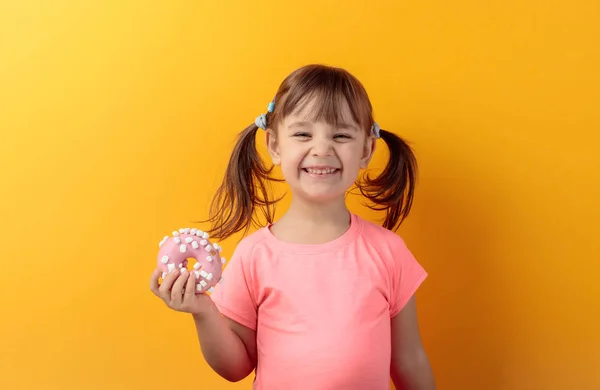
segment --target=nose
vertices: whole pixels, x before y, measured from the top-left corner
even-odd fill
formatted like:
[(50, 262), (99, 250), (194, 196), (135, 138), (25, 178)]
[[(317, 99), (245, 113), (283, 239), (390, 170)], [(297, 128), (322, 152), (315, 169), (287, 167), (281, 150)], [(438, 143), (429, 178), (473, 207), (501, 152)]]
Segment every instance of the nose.
[(333, 155), (333, 142), (329, 139), (325, 137), (315, 137), (313, 140), (312, 150), (311, 152), (312, 156), (317, 157), (325, 157)]

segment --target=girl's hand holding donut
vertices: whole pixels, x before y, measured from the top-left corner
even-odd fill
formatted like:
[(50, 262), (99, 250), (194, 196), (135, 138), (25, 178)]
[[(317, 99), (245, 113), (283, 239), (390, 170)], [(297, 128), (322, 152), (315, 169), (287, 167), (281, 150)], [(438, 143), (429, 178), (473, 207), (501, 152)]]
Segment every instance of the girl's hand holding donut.
[[(172, 232), (171, 236), (164, 236), (160, 242), (156, 261), (157, 267), (152, 275), (150, 283), (151, 291), (165, 302), (172, 309), (197, 315), (205, 314), (214, 304), (206, 292), (211, 293), (216, 284), (222, 282), (222, 267), (226, 262), (225, 258), (220, 256), (222, 248), (216, 243), (210, 242), (208, 233), (195, 228), (182, 228)], [(194, 262), (192, 271), (187, 269), (189, 259)], [(159, 278), (163, 279), (159, 284)]]
[(157, 296), (163, 300), (167, 306), (174, 310), (192, 314), (196, 316), (201, 316), (209, 311), (214, 304), (207, 293), (198, 294), (195, 292), (196, 284), (196, 276), (194, 272), (189, 272), (186, 268), (176, 269), (168, 273), (159, 285), (159, 281), (162, 271), (159, 267), (153, 273), (151, 277), (150, 284), (151, 291)]

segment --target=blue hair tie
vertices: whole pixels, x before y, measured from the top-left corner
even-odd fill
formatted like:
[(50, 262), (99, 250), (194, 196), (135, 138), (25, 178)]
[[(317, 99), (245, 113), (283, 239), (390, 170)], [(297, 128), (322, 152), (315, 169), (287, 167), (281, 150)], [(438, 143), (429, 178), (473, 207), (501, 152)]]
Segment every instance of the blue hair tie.
[(266, 114), (260, 114), (255, 120), (255, 125), (259, 128), (263, 130), (266, 130), (267, 124)]
[[(255, 120), (255, 125), (259, 128), (265, 130), (266, 130), (267, 126), (267, 121), (266, 114), (260, 114)], [(272, 113), (274, 111), (275, 105), (274, 101), (272, 101), (268, 104), (267, 109), (268, 113)]]
[(380, 138), (380, 133), (381, 129), (377, 122), (374, 122), (374, 123), (371, 130), (372, 134), (376, 137), (374, 138)]

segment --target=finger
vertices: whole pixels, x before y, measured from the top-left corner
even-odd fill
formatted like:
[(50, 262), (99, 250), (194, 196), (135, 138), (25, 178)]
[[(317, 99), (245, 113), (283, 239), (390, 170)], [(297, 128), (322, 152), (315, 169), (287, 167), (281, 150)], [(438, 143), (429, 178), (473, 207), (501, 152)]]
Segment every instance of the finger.
[(161, 274), (161, 270), (157, 268), (158, 269), (155, 269), (150, 278), (150, 289), (155, 295), (159, 296), (159, 285), (158, 281)]
[(171, 290), (173, 285), (176, 281), (180, 274), (179, 269), (174, 269), (167, 274), (159, 288), (159, 295), (165, 302), (169, 302), (171, 298)]
[(195, 294), (196, 276), (193, 272), (189, 272), (189, 276), (185, 287), (184, 299), (184, 303), (186, 301), (191, 301), (192, 300)]
[(172, 302), (181, 303), (183, 299), (182, 291), (185, 284), (189, 276), (189, 271), (185, 268), (180, 269), (180, 275), (173, 285), (171, 292), (171, 298)]

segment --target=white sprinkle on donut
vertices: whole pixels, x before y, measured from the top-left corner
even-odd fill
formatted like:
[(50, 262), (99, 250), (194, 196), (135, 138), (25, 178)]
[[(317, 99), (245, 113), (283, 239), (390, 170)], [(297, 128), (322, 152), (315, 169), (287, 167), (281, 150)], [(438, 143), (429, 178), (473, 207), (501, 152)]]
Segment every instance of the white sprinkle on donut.
[(203, 247), (207, 245), (208, 244), (207, 240), (201, 240), (200, 243), (200, 245), (204, 246)]
[(207, 283), (203, 280), (202, 279), (199, 283), (202, 287), (206, 287), (207, 285)]
[(187, 245), (183, 244), (180, 246), (180, 252), (186, 252), (187, 247), (185, 246)]
[(214, 287), (210, 287), (207, 291), (211, 293), (214, 291)]
[(205, 232), (204, 233), (202, 237), (205, 239), (208, 239), (209, 238), (209, 234)]
[(187, 237), (185, 240), (186, 243), (191, 243), (193, 240), (193, 238), (191, 237)]
[(161, 262), (164, 264), (168, 263), (169, 259), (170, 258), (166, 255), (165, 255), (161, 258)]
[(210, 272), (205, 278), (210, 281), (211, 279), (212, 281), (213, 276), (212, 272), (211, 274)]
[(173, 231), (172, 234), (174, 236), (179, 236), (179, 232), (177, 231)]
[(196, 287), (197, 291), (201, 291), (203, 287), (199, 284), (197, 284)]
[(195, 236), (202, 237), (203, 233), (201, 230), (197, 230), (195, 234), (197, 235)]
[(174, 240), (176, 244), (180, 244), (181, 242), (180, 238), (179, 237), (175, 237)]
[(207, 256), (207, 258), (206, 258), (208, 262), (212, 262), (212, 260), (213, 260), (211, 256)]
[(210, 245), (208, 245), (205, 247), (206, 251), (211, 252), (213, 249), (214, 248)]
[(189, 234), (190, 232), (190, 228), (185, 228), (184, 231), (185, 234)]
[(208, 274), (206, 271), (202, 270), (200, 270), (199, 273), (199, 275), (203, 277), (204, 278), (205, 278), (209, 275)]
[(169, 263), (168, 266), (168, 271), (170, 272), (174, 270), (175, 269), (175, 265), (173, 263)]
[(198, 249), (199, 247), (199, 246), (198, 242), (194, 241), (192, 241), (192, 246), (194, 249)]
[(199, 269), (201, 267), (200, 263), (196, 262), (193, 267), (195, 269)]
[(159, 247), (163, 247), (161, 246), (168, 240), (169, 236), (166, 236), (160, 241), (159, 246)]
[(197, 230), (196, 228), (192, 228), (190, 231), (190, 234), (195, 235), (197, 231)]

